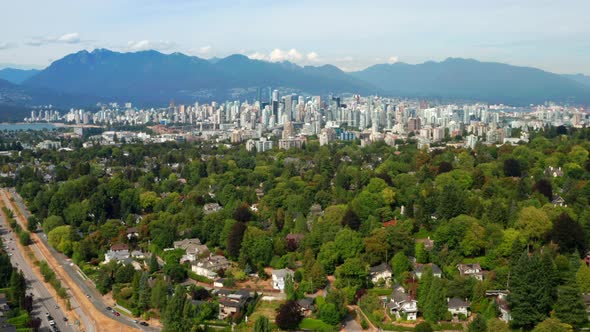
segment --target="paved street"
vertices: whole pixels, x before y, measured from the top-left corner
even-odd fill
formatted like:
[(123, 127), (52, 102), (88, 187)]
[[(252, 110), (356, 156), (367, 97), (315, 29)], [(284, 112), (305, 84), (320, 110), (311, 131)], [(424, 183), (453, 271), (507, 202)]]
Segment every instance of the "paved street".
[[(121, 316), (115, 316), (105, 308), (112, 305), (104, 302), (102, 297), (91, 282), (83, 277), (83, 275), (79, 268), (66, 256), (56, 251), (48, 244), (46, 234), (40, 234), (39, 238), (45, 245), (56, 259), (64, 270), (70, 277), (80, 288), (84, 293), (90, 296), (89, 299), (96, 308), (107, 316), (130, 327), (139, 328), (144, 331), (154, 332), (160, 330), (159, 328), (151, 326), (145, 327), (138, 324), (134, 323), (135, 318), (127, 317), (121, 311)], [(29, 218), (30, 214), (26, 208), (20, 196), (11, 188), (6, 191), (8, 192), (13, 199), (15, 204), (25, 218)]]
[(58, 305), (54, 298), (51, 296), (44, 283), (39, 280), (21, 253), (16, 244), (17, 239), (14, 232), (10, 231), (5, 219), (1, 217), (0, 234), (7, 252), (11, 255), (11, 263), (17, 268), (23, 271), (28, 285), (27, 293), (34, 295), (34, 305), (33, 316), (41, 318), (42, 322), (41, 327), (41, 331), (52, 331), (45, 314), (48, 313), (53, 317), (56, 324), (60, 331), (77, 331), (77, 328), (68, 325), (70, 322), (66, 323), (63, 319), (65, 317), (64, 313)]

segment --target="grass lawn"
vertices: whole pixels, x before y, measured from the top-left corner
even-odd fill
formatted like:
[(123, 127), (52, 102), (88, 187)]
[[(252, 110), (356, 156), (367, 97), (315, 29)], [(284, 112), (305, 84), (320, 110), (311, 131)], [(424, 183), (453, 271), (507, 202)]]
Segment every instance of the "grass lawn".
[(251, 316), (248, 318), (249, 322), (255, 322), (259, 316), (265, 316), (272, 322), (274, 322), (276, 314), (276, 309), (280, 306), (281, 301), (266, 301), (260, 300)]
[(301, 329), (315, 331), (336, 331), (336, 328), (323, 322), (323, 321), (316, 319), (304, 318), (299, 325), (300, 330)]
[(415, 235), (414, 233), (414, 238), (417, 239), (425, 239), (432, 235), (431, 232), (430, 232), (424, 228), (421, 228)]
[(386, 288), (374, 288), (367, 291), (371, 294), (373, 294), (379, 296), (387, 296), (391, 295), (392, 291), (392, 289)]

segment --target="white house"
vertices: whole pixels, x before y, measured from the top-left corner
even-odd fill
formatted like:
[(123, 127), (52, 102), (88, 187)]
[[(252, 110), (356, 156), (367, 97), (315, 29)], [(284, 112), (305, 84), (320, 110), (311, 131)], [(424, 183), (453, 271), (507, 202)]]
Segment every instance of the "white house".
[(286, 279), (290, 276), (292, 278), (294, 277), (294, 273), (292, 270), (288, 269), (280, 269), (278, 270), (274, 270), (272, 273), (272, 282), (273, 288), (279, 290), (283, 292), (285, 288)]
[(375, 284), (379, 282), (381, 280), (386, 281), (384, 282), (389, 283), (392, 277), (392, 271), (391, 267), (387, 264), (383, 263), (381, 264), (370, 268), (370, 273), (371, 281)]
[(484, 273), (480, 265), (480, 264), (475, 263), (473, 264), (458, 264), (457, 267), (461, 276), (468, 277), (472, 277), (480, 281), (483, 281)]
[(224, 256), (216, 255), (210, 255), (209, 257), (201, 259), (202, 260), (193, 261), (191, 265), (191, 270), (198, 275), (206, 277), (210, 279), (214, 279), (218, 277), (218, 271), (227, 269), (231, 264)]
[(442, 270), (436, 264), (430, 263), (428, 264), (415, 264), (414, 269), (414, 273), (418, 280), (419, 279), (420, 279), (423, 273), (425, 267), (430, 266), (432, 271), (433, 276), (436, 277), (441, 278), (442, 276)]
[(459, 298), (454, 297), (454, 298), (447, 299), (447, 304), (448, 310), (453, 316), (457, 316), (460, 314), (465, 315), (463, 316), (467, 317), (470, 315), (469, 307), (470, 305), (468, 301), (459, 299)]
[(395, 315), (398, 319), (405, 315), (407, 320), (416, 320), (418, 310), (417, 301), (403, 291), (397, 289), (391, 294), (390, 301), (385, 305), (389, 310), (391, 314)]

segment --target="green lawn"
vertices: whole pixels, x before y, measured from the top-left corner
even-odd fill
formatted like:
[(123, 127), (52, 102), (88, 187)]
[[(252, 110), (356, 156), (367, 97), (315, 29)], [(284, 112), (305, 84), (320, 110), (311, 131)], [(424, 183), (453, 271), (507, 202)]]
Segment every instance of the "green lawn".
[(337, 329), (332, 326), (327, 324), (320, 320), (308, 318), (304, 318), (300, 324), (299, 327), (300, 329), (314, 331), (337, 331), (335, 330)]
[(392, 289), (386, 288), (376, 288), (368, 290), (369, 293), (372, 294), (379, 296), (387, 296), (391, 295), (392, 291)]

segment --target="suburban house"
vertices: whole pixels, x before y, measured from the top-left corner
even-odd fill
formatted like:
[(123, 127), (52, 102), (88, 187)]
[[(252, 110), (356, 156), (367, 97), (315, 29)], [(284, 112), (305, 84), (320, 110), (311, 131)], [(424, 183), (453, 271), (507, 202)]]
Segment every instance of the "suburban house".
[(473, 264), (458, 264), (457, 267), (461, 276), (466, 277), (472, 277), (480, 281), (483, 281), (484, 273), (484, 272), (481, 267), (480, 264), (475, 263)]
[(417, 301), (403, 291), (398, 288), (391, 293), (390, 299), (385, 305), (391, 314), (394, 314), (398, 319), (404, 316), (406, 317), (406, 320), (416, 320), (418, 310)]
[(284, 291), (287, 277), (293, 278), (294, 277), (294, 273), (292, 270), (288, 269), (277, 269), (279, 270), (274, 270), (272, 273), (272, 282), (273, 288), (281, 291), (282, 292)]
[(392, 271), (391, 267), (386, 263), (382, 263), (382, 264), (372, 267), (370, 267), (370, 271), (369, 269), (371, 281), (375, 284), (376, 284), (381, 280), (385, 281), (386, 283), (390, 282), (393, 274)]
[(556, 195), (552, 197), (554, 198), (553, 199), (551, 203), (555, 206), (554, 207), (560, 206), (561, 207), (567, 207), (567, 205), (563, 197), (559, 196), (560, 195)]
[(300, 307), (302, 313), (304, 317), (310, 317), (314, 309), (313, 302), (314, 300), (311, 298), (304, 298), (297, 301)]
[[(509, 292), (508, 290), (488, 290), (485, 295), (488, 297), (492, 297), (494, 298), (500, 312), (500, 319), (506, 322), (510, 322), (512, 318), (511, 319), (511, 314), (507, 299)], [(586, 298), (586, 296), (583, 297)]]
[(174, 249), (183, 249), (186, 253), (180, 258), (180, 263), (189, 262), (193, 262), (197, 260), (199, 256), (206, 255), (209, 251), (207, 246), (202, 244), (198, 238), (193, 238), (191, 239), (185, 239), (177, 241), (174, 241), (173, 245)]
[(415, 242), (424, 244), (424, 248), (428, 251), (431, 251), (434, 247), (434, 240), (431, 240), (429, 236), (428, 238), (424, 239), (416, 239)]
[(131, 227), (127, 229), (126, 232), (128, 240), (137, 239), (139, 236), (139, 231), (137, 227)]
[(564, 176), (564, 173), (561, 167), (554, 167), (550, 166), (546, 168), (544, 174), (546, 175), (544, 176), (556, 177), (560, 177)]
[(435, 264), (431, 263), (425, 264), (421, 264), (417, 263), (414, 265), (414, 269), (413, 274), (417, 277), (415, 278), (420, 279), (425, 268), (429, 266), (431, 269), (434, 277), (442, 278), (442, 270)]
[(461, 314), (465, 316), (467, 318), (470, 314), (469, 308), (470, 304), (467, 300), (462, 300), (458, 298), (454, 297), (449, 299), (447, 299), (447, 306), (448, 310), (453, 316), (457, 316)]
[(205, 215), (220, 211), (223, 208), (217, 203), (208, 203), (203, 206), (203, 211)]
[(247, 304), (253, 297), (248, 290), (243, 289), (234, 292), (225, 290), (221, 290), (216, 293), (219, 297), (219, 319), (224, 319), (228, 317), (231, 317), (239, 313), (243, 312)]
[(104, 264), (114, 261), (118, 263), (127, 264), (131, 264), (137, 270), (141, 270), (142, 266), (134, 259), (145, 259), (145, 255), (143, 252), (136, 250), (129, 252), (129, 247), (125, 244), (115, 244), (105, 253), (105, 257), (103, 263)]
[(214, 279), (218, 277), (218, 271), (227, 269), (232, 265), (224, 256), (218, 255), (209, 255), (208, 257), (197, 260), (191, 262), (191, 270), (198, 275), (206, 277), (210, 279)]

